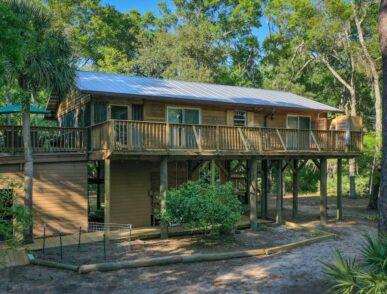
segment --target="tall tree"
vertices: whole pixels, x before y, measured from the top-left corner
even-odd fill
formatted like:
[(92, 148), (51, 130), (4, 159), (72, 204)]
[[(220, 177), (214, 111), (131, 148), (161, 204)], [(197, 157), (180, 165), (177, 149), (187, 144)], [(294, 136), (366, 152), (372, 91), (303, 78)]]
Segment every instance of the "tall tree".
[(185, 79), (197, 81), (216, 82), (226, 84), (258, 86), (261, 80), (258, 68), (259, 52), (259, 46), (257, 38), (254, 34), (254, 30), (260, 26), (262, 0), (245, 1), (229, 0), (230, 1), (210, 0), (199, 1), (195, 0), (174, 0), (175, 8), (172, 12), (164, 2), (159, 5), (161, 17), (152, 21), (152, 31), (147, 33), (140, 38), (139, 55), (139, 61), (136, 68), (140, 74), (171, 78)]
[(53, 14), (56, 27), (65, 32), (76, 54), (79, 58), (81, 67), (104, 71), (119, 73), (130, 73), (133, 65), (133, 61), (137, 55), (137, 37), (145, 26), (144, 21), (152, 19), (152, 15), (146, 14), (142, 17), (137, 11), (133, 10), (126, 12), (120, 12), (112, 6), (106, 6), (102, 5), (100, 0), (47, 0), (48, 6)]
[(383, 122), (382, 137), (383, 141), (382, 154), (382, 174), (381, 191), (379, 201), (379, 231), (387, 233), (387, 0), (381, 0), (380, 4), (379, 21), (379, 31), (380, 45), (382, 54), (383, 74), (383, 101), (382, 99), (383, 107)]
[[(360, 83), (358, 70), (359, 54), (355, 45), (357, 36), (354, 32), (353, 18), (357, 18), (361, 29), (362, 19), (350, 1), (340, 1), (284, 0), (270, 0), (265, 11), (269, 20), (273, 22), (277, 30), (269, 37), (274, 41), (293, 51), (285, 67), (292, 66), (298, 63), (297, 75), (312, 65), (318, 63), (324, 67), (326, 72), (330, 74), (341, 86), (346, 92), (340, 104), (350, 116), (357, 116), (360, 105), (358, 92)], [(356, 167), (355, 159), (351, 159), (349, 164), (350, 182), (350, 197), (356, 198), (356, 187), (355, 183)], [(369, 49), (363, 46), (363, 51)]]
[[(32, 94), (44, 89), (62, 96), (66, 94), (73, 85), (75, 77), (75, 67), (71, 49), (67, 41), (61, 32), (54, 30), (51, 15), (41, 6), (35, 5), (26, 0), (5, 0), (3, 6), (8, 12), (20, 21), (22, 29), (17, 36), (19, 40), (21, 54), (19, 59), (12, 58), (12, 56), (3, 56), (7, 61), (8, 70), (12, 71), (18, 86), (23, 93), (23, 109), (22, 114), (24, 153), (25, 160), (24, 163), (24, 197), (25, 205), (31, 212), (33, 209), (33, 162), (31, 141), (30, 118), (30, 98)], [(25, 233), (25, 241), (31, 241), (33, 234), (33, 226), (30, 226)], [(8, 23), (8, 28), (14, 28), (14, 23)]]

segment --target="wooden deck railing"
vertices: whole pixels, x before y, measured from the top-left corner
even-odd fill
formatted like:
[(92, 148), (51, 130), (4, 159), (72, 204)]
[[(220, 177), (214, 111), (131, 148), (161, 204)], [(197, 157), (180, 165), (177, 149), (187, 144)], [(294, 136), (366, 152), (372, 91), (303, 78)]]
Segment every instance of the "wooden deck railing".
[[(86, 139), (86, 129), (78, 128), (39, 127), (31, 127), (31, 138), (32, 148), (34, 153), (46, 153), (69, 152), (86, 152), (87, 148)], [(0, 126), (0, 153), (5, 153), (14, 154), (23, 153), (23, 141), (22, 126)]]
[(91, 144), (89, 150), (94, 151), (100, 150), (125, 151), (150, 151), (169, 150), (181, 151), (188, 150), (200, 152), (209, 151), (247, 152), (251, 151), (260, 152), (362, 152), (362, 132), (352, 132), (324, 130), (303, 130), (272, 128), (235, 127), (202, 125), (171, 124), (156, 122), (150, 122), (118, 120), (111, 120), (90, 128)]

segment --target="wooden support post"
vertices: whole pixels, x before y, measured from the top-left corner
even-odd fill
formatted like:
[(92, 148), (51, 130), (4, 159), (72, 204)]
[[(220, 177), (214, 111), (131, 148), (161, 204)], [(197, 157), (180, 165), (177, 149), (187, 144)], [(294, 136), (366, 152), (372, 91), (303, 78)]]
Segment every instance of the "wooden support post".
[(262, 160), (261, 162), (262, 170), (261, 174), (262, 178), (261, 198), (261, 217), (262, 219), (266, 219), (267, 218), (267, 214), (268, 192), (268, 164), (267, 160)]
[(211, 161), (211, 167), (210, 165), (211, 171), (211, 184), (214, 185), (215, 185), (216, 179), (216, 163), (214, 159), (212, 160)]
[(249, 160), (248, 167), (248, 178), (249, 194), (250, 216), (250, 228), (252, 229), (256, 229), (257, 227), (257, 166), (258, 162), (257, 158), (252, 158), (254, 159)]
[(96, 203), (97, 209), (100, 209), (101, 207), (101, 182), (103, 174), (103, 170), (101, 164), (103, 163), (100, 161), (96, 161), (97, 173), (97, 196)]
[(298, 211), (298, 182), (299, 178), (298, 161), (296, 158), (293, 162), (293, 178), (292, 185), (293, 199), (292, 216), (293, 218), (297, 217)]
[(192, 181), (192, 175), (193, 169), (192, 164), (192, 160), (188, 160), (187, 165), (187, 175), (188, 181)]
[(343, 220), (342, 201), (342, 160), (340, 157), (337, 161), (337, 219), (338, 221), (342, 221)]
[(327, 222), (327, 159), (325, 158), (321, 158), (320, 161), (320, 220), (321, 224), (326, 224)]
[[(104, 162), (104, 223), (106, 224), (110, 224), (110, 207), (111, 187), (111, 160), (109, 159), (105, 159)], [(110, 235), (110, 226), (108, 225), (106, 226), (105, 227), (105, 234), (108, 239)]]
[(283, 162), (282, 160), (278, 160), (277, 163), (277, 188), (276, 207), (276, 223), (278, 224), (282, 224), (283, 222), (283, 211), (282, 207), (283, 195), (283, 182), (282, 163)]
[[(160, 213), (164, 213), (166, 209), (166, 200), (165, 198), (167, 193), (168, 187), (168, 160), (165, 156), (161, 158), (160, 165)], [(168, 231), (167, 224), (163, 220), (160, 224), (160, 230), (161, 238), (165, 239), (168, 238)]]
[(232, 161), (231, 160), (227, 160), (226, 162), (227, 176), (227, 181), (231, 181), (232, 175), (232, 163), (231, 165)]

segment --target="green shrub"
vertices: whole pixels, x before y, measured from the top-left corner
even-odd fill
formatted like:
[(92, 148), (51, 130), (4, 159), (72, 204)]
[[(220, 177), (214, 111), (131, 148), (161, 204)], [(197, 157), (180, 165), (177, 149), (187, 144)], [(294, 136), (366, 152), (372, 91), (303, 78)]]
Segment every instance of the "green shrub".
[(236, 223), (240, 220), (241, 214), (241, 206), (237, 196), (231, 183), (212, 185), (203, 181), (194, 182), (190, 181), (176, 189), (169, 191), (166, 197), (166, 211), (161, 214), (161, 220), (168, 222), (170, 224), (183, 224), (187, 225), (192, 229), (204, 230), (202, 232), (222, 233), (231, 232), (235, 227)]
[(349, 294), (354, 293), (366, 293), (372, 294), (387, 293), (387, 235), (379, 235), (375, 237), (366, 236), (365, 241), (362, 247), (360, 260), (358, 260), (351, 258), (344, 258), (339, 251), (336, 252), (336, 260), (331, 263), (324, 263), (324, 272), (327, 279), (327, 283), (330, 292), (335, 293)]

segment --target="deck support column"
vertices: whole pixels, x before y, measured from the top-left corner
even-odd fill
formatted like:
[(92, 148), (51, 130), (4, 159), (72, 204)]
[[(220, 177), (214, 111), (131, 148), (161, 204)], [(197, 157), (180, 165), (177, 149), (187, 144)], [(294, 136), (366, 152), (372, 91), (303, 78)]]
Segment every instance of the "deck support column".
[(96, 191), (97, 195), (96, 204), (97, 209), (100, 209), (101, 207), (101, 181), (103, 176), (102, 171), (103, 173), (102, 165), (101, 167), (102, 163), (101, 161), (96, 161), (97, 175), (97, 182)]
[(321, 158), (320, 161), (320, 220), (321, 224), (325, 225), (327, 222), (327, 159), (325, 158)]
[(215, 185), (216, 179), (216, 163), (214, 159), (213, 160), (212, 158), (210, 167), (211, 171), (211, 184), (214, 185)]
[[(104, 162), (104, 222), (105, 224), (109, 224), (111, 223), (110, 216), (110, 207), (111, 187), (111, 160), (109, 159), (105, 159)], [(110, 227), (109, 225), (104, 227), (105, 235), (108, 238), (110, 234)]]
[(296, 158), (293, 162), (293, 170), (292, 189), (293, 196), (292, 209), (292, 217), (295, 218), (297, 217), (298, 213), (298, 190), (299, 178), (298, 161)]
[(337, 160), (337, 219), (338, 221), (342, 221), (343, 220), (342, 201), (342, 159), (340, 158), (338, 159)]
[(261, 163), (261, 170), (262, 182), (261, 193), (261, 217), (262, 219), (266, 219), (267, 217), (267, 210), (268, 190), (268, 161), (266, 160), (262, 160)]
[[(160, 164), (160, 213), (164, 213), (166, 209), (166, 196), (168, 188), (168, 161), (167, 157), (163, 156), (161, 159)], [(168, 238), (168, 232), (167, 223), (161, 220), (160, 225), (160, 230), (161, 238), (164, 239)]]
[(188, 160), (187, 165), (187, 175), (188, 181), (192, 181), (192, 160)]
[(282, 169), (283, 161), (278, 159), (277, 164), (277, 188), (276, 207), (276, 223), (278, 224), (282, 224), (283, 222), (283, 211), (282, 207), (283, 195), (283, 174)]
[(248, 180), (249, 194), (250, 216), (250, 228), (252, 229), (256, 229), (257, 227), (257, 166), (258, 162), (257, 158), (254, 158), (248, 161)]

